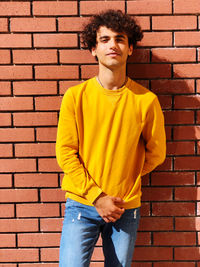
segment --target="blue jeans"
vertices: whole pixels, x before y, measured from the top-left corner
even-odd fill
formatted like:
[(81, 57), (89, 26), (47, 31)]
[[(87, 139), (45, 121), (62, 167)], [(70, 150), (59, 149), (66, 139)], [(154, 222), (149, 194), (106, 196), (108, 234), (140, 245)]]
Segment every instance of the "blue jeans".
[(139, 221), (140, 215), (140, 208), (125, 210), (121, 218), (114, 223), (106, 223), (100, 216), (94, 207), (85, 205), (70, 199), (68, 199), (66, 203), (65, 215), (63, 225), (60, 248), (60, 256), (59, 267), (89, 267), (90, 261), (94, 247), (101, 233), (103, 245), (103, 251), (105, 258), (105, 267), (130, 267), (132, 259)]

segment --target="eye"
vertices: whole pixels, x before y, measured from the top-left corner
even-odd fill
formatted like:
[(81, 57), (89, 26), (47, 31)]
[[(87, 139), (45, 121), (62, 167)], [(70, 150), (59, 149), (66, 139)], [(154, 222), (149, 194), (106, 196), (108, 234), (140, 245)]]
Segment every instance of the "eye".
[(122, 43), (120, 42), (124, 42), (124, 39), (122, 38), (116, 38), (116, 41)]
[(99, 40), (103, 43), (109, 42), (107, 41), (110, 39), (107, 38), (103, 38)]

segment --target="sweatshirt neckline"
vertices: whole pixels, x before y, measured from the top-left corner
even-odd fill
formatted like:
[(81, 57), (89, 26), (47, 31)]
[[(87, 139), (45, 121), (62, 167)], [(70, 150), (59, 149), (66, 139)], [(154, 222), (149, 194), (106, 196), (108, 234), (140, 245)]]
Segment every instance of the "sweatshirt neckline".
[(103, 93), (109, 95), (115, 95), (122, 94), (128, 86), (131, 81), (129, 77), (127, 77), (127, 80), (125, 84), (121, 87), (117, 89), (113, 90), (107, 89), (105, 88), (98, 82), (97, 77), (96, 75), (93, 79), (93, 81), (99, 90)]

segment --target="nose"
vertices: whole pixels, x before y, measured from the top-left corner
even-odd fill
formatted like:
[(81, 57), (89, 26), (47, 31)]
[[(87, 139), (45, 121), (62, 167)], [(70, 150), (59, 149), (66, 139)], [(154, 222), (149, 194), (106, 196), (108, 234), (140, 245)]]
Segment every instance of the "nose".
[(117, 47), (117, 43), (115, 39), (113, 38), (111, 38), (110, 41), (110, 48), (112, 49), (116, 49)]

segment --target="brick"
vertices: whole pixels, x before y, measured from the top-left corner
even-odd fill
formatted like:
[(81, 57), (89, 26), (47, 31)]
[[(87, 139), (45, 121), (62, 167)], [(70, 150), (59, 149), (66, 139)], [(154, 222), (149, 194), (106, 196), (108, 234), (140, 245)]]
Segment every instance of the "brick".
[(62, 15), (76, 15), (77, 13), (77, 2), (75, 1), (63, 1), (59, 2), (45, 1), (36, 2), (37, 1), (33, 2), (33, 14), (36, 15), (44, 16), (57, 15), (55, 16)]
[(36, 79), (78, 79), (79, 74), (78, 71), (78, 66), (36, 66), (35, 69), (35, 75)]
[(0, 202), (34, 202), (38, 201), (38, 193), (36, 189), (1, 189)]
[(1, 204), (0, 215), (2, 221), (2, 218), (7, 218), (14, 217), (14, 205), (12, 204)]
[(196, 52), (195, 48), (156, 48), (152, 49), (152, 62), (158, 62), (162, 61), (173, 62), (186, 62), (184, 61), (195, 62), (196, 60)]
[(11, 144), (0, 144), (0, 157), (4, 158), (5, 157), (12, 157), (13, 155), (13, 149)]
[(171, 96), (163, 95), (159, 95), (158, 98), (162, 109), (171, 109), (172, 107), (172, 98)]
[(39, 171), (44, 172), (61, 172), (61, 170), (57, 163), (56, 159), (52, 158), (53, 159), (49, 158), (45, 158), (47, 159), (39, 159)]
[(56, 31), (56, 22), (55, 18), (37, 18), (33, 17), (35, 18), (11, 18), (10, 25), (12, 33), (13, 32), (47, 32)]
[(140, 210), (141, 214), (141, 216), (150, 216), (150, 203), (148, 202), (142, 202), (142, 205)]
[(174, 12), (177, 13), (183, 14), (185, 13), (190, 14), (194, 14), (199, 13), (200, 8), (200, 4), (199, 1), (193, 0), (174, 0)]
[(0, 50), (0, 64), (9, 64), (11, 62), (10, 55), (10, 51), (8, 50)]
[(39, 260), (39, 253), (38, 249), (2, 249), (1, 251), (0, 258), (0, 262), (34, 262)]
[(139, 246), (147, 246), (151, 245), (151, 234), (146, 232), (139, 232), (137, 233), (137, 237), (136, 244), (134, 245)]
[(124, 1), (111, 1), (107, 2), (103, 1), (81, 1), (80, 4), (80, 11), (81, 15), (88, 15), (96, 13), (98, 9), (98, 12), (102, 11), (106, 9), (117, 9), (115, 8), (122, 10), (123, 12), (125, 8), (125, 4)]
[(172, 139), (172, 127), (168, 126), (165, 126), (166, 137), (167, 141), (173, 140)]
[(65, 202), (65, 194), (60, 188), (58, 189), (41, 189), (41, 201), (44, 202)]
[(134, 78), (169, 78), (171, 75), (171, 66), (168, 64), (133, 64), (129, 64), (127, 69), (128, 73), (134, 73)]
[(30, 97), (1, 97), (0, 100), (0, 110), (10, 111), (13, 110), (33, 110), (33, 99)]
[(200, 188), (198, 187), (185, 187), (181, 188), (182, 187), (178, 188), (175, 188), (175, 200), (200, 200)]
[(197, 247), (178, 247), (180, 248), (175, 248), (175, 260), (199, 260), (199, 248)]
[(197, 202), (197, 215), (200, 215), (200, 202)]
[(161, 185), (166, 186), (172, 186), (187, 185), (194, 185), (195, 183), (195, 177), (194, 172), (153, 172), (151, 175), (151, 179), (152, 185), (161, 186)]
[(26, 264), (22, 263), (24, 264), (19, 264), (19, 267), (58, 267), (58, 264), (56, 263), (36, 263)]
[(159, 47), (172, 46), (172, 33), (168, 32), (145, 32), (144, 35), (143, 39), (138, 44), (143, 47)]
[(0, 32), (8, 32), (8, 19), (6, 18), (0, 18)]
[(156, 263), (155, 261), (154, 266), (155, 267), (195, 267), (195, 263), (193, 262), (164, 262), (160, 263), (158, 262)]
[(172, 170), (172, 162), (171, 158), (167, 157), (164, 162), (165, 163), (163, 163), (160, 165), (154, 170), (158, 171), (168, 171)]
[(103, 252), (101, 247), (95, 247), (94, 252), (93, 250), (92, 260), (95, 261), (99, 261), (103, 259)]
[(197, 185), (200, 185), (200, 172), (198, 172), (197, 175)]
[(198, 109), (200, 106), (200, 95), (194, 95), (190, 96), (175, 96), (174, 101), (174, 108), (177, 109)]
[(181, 79), (175, 80), (177, 79), (172, 80), (161, 79), (157, 80), (152, 80), (151, 83), (151, 87), (153, 92), (157, 94), (188, 94), (193, 93), (195, 92), (194, 81), (195, 80), (189, 79)]
[(61, 232), (63, 223), (63, 219), (61, 218), (42, 218), (41, 220), (40, 218), (40, 223), (41, 231), (44, 232)]
[[(132, 262), (132, 263), (131, 267), (150, 267), (153, 265), (151, 263), (145, 262)], [(95, 267), (95, 265), (91, 266), (93, 267), (94, 266)], [(103, 265), (101, 266), (103, 267)]]
[(36, 171), (36, 161), (33, 159), (0, 159), (0, 171), (1, 173), (8, 172), (27, 172)]
[(172, 10), (171, 1), (167, 0), (163, 0), (161, 3), (159, 0), (141, 0), (139, 1), (128, 1), (127, 4), (127, 10), (129, 14), (169, 14), (173, 11)]
[(59, 31), (66, 32), (78, 32), (82, 31), (83, 27), (83, 25), (87, 23), (89, 20), (89, 18), (87, 17), (61, 17), (59, 18), (58, 19), (58, 27)]
[(167, 260), (172, 260), (172, 248), (162, 247), (136, 247), (135, 250), (133, 259), (139, 261), (137, 260), (150, 261)]
[(145, 49), (139, 48), (141, 49), (135, 49), (134, 52), (130, 58), (129, 56), (128, 63), (149, 63), (150, 61), (150, 51), (149, 49)]
[(193, 140), (200, 139), (200, 126), (179, 126), (174, 128), (174, 139), (177, 140)]
[(57, 63), (57, 52), (56, 50), (52, 50), (42, 49), (38, 50), (34, 49), (35, 50), (14, 50), (13, 53), (13, 62), (17, 64), (27, 64), (52, 63)]
[(30, 247), (28, 248), (37, 247), (52, 247), (59, 246), (60, 242), (60, 233), (32, 233), (30, 234), (18, 234), (18, 246), (21, 247)]
[(57, 125), (57, 114), (53, 112), (37, 112), (31, 113), (18, 113), (14, 114), (14, 125), (17, 126), (42, 126), (53, 125)]
[(56, 81), (27, 81), (25, 82), (21, 81), (19, 82), (15, 82), (13, 83), (13, 87), (14, 95), (49, 95), (56, 94), (57, 92), (57, 85)]
[[(1, 116), (0, 122), (0, 126), (11, 126), (11, 114), (9, 113), (2, 113)], [(2, 131), (0, 128), (0, 133)]]
[(62, 33), (52, 34), (48, 34), (42, 33), (44, 34), (34, 34), (34, 47), (45, 47), (43, 48), (52, 47), (64, 47), (62, 48), (71, 47), (77, 47), (78, 42), (77, 39), (77, 35), (75, 34), (66, 34)]
[(30, 15), (30, 3), (26, 2), (3, 2), (1, 3), (0, 4), (0, 16), (23, 16)]
[(58, 261), (59, 259), (59, 248), (42, 248), (41, 251), (41, 261), (47, 261), (45, 262), (54, 261)]
[(58, 175), (56, 174), (51, 174), (33, 173), (27, 173), (25, 174), (15, 174), (14, 181), (15, 187), (36, 187), (34, 188), (43, 187), (57, 187), (58, 185)]
[(12, 80), (27, 79), (31, 79), (32, 77), (32, 67), (30, 66), (0, 66), (0, 79), (3, 80)]
[(0, 81), (0, 96), (3, 95), (11, 95), (11, 83), (9, 82)]
[(157, 188), (149, 187), (143, 187), (143, 191), (142, 200), (145, 201), (168, 201), (172, 200), (172, 189), (170, 188), (163, 188), (155, 187)]
[(0, 129), (0, 132), (1, 142), (14, 142), (29, 141), (33, 141), (34, 139), (34, 130), (32, 129), (27, 129), (29, 128), (24, 129), (20, 128), (3, 128), (5, 129)]
[(96, 63), (96, 61), (94, 57), (91, 54), (89, 50), (60, 50), (60, 62), (63, 63), (68, 63), (70, 64), (75, 63), (79, 64), (84, 63)]
[(195, 143), (193, 142), (168, 142), (167, 145), (167, 155), (193, 155), (195, 152)]
[(198, 31), (193, 31), (189, 32), (185, 31), (187, 32), (183, 31), (185, 32), (177, 32), (173, 33), (175, 34), (175, 46), (199, 46), (200, 42), (199, 40), (200, 36), (200, 32)]
[(0, 232), (16, 232), (14, 233), (23, 232), (37, 232), (39, 228), (38, 224), (38, 220), (36, 219), (14, 219), (8, 218), (10, 219), (1, 219), (0, 230)]
[[(56, 141), (57, 128), (52, 128), (54, 127), (49, 128), (43, 127), (41, 128), (37, 128), (36, 131), (36, 140), (39, 141)], [(48, 131), (48, 136), (47, 134)]]
[(55, 156), (55, 144), (53, 143), (38, 143), (32, 144), (28, 143), (30, 144), (15, 144), (15, 156), (18, 157), (42, 157)]
[(9, 187), (13, 186), (12, 185), (12, 175), (10, 174), (0, 174), (0, 188)]
[(160, 218), (154, 217), (141, 217), (139, 227), (139, 231), (166, 231), (173, 230), (173, 220), (172, 218), (158, 217)]
[(165, 202), (161, 203), (153, 203), (152, 206), (152, 212), (153, 216), (194, 216), (195, 212), (195, 203), (177, 202), (170, 203)]
[(36, 97), (35, 100), (35, 106), (36, 110), (41, 111), (48, 110), (55, 111), (59, 111), (61, 103), (62, 97), (60, 96), (50, 96), (46, 97)]
[(154, 233), (153, 236), (154, 241), (154, 245), (165, 246), (191, 246), (196, 245), (196, 233), (178, 232), (168, 232), (164, 233), (160, 232), (161, 233)]
[(17, 217), (22, 218), (22, 217), (26, 218), (33, 217), (54, 217), (59, 216), (59, 205), (57, 204), (51, 204), (36, 203), (32, 204), (17, 204), (16, 207), (16, 211)]
[(168, 126), (169, 123), (170, 125), (177, 124), (193, 124), (194, 122), (194, 113), (195, 112), (186, 110), (187, 111), (180, 110), (182, 111), (164, 111), (165, 121), (165, 122)]
[(1, 34), (0, 37), (0, 47), (3, 48), (9, 48), (11, 47), (16, 48), (20, 47), (25, 48), (31, 47), (31, 35), (29, 34)]
[(176, 64), (174, 67), (174, 73), (175, 77), (178, 77), (178, 75), (182, 77), (191, 78), (189, 77), (197, 78), (199, 77), (200, 67), (200, 65), (198, 64)]
[(150, 30), (151, 26), (150, 25), (150, 16), (134, 16), (135, 19), (137, 23), (141, 28), (143, 31)]
[(155, 30), (183, 30), (196, 29), (197, 27), (197, 17), (195, 16), (177, 16), (173, 15), (175, 16), (153, 16), (152, 19), (152, 29)]
[(11, 247), (11, 248), (16, 246), (15, 235), (16, 234), (2, 234), (4, 235), (0, 235), (0, 247)]
[(60, 91), (59, 89), (59, 94), (64, 95), (64, 94), (68, 88), (78, 84), (80, 84), (83, 82), (81, 81), (76, 80), (78, 81), (76, 81), (71, 80), (67, 81), (60, 81), (59, 83)]
[(175, 159), (175, 170), (199, 170), (200, 162), (200, 157), (180, 157)]

